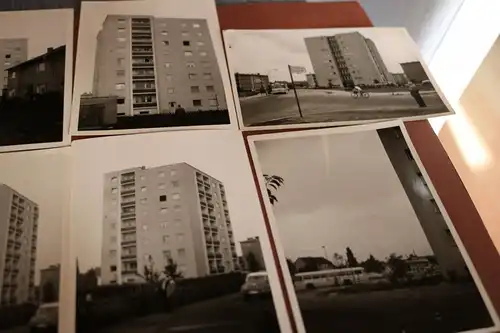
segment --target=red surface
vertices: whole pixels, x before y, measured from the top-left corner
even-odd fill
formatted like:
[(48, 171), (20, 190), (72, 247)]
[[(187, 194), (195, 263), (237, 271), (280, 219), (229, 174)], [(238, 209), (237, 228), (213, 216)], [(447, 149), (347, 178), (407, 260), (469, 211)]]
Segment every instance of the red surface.
[[(500, 312), (500, 283), (498, 283), (500, 275), (500, 257), (487, 232), (485, 227), (462, 182), (438, 138), (433, 131), (428, 121), (424, 120), (404, 123), (412, 141), (444, 205), (468, 252), (497, 312)], [(271, 3), (228, 5), (222, 5), (218, 7), (218, 11), (221, 29), (291, 29), (314, 28), (353, 27), (368, 27), (373, 25), (362, 8), (357, 2), (345, 2), (341, 3)], [(271, 236), (266, 213), (264, 207), (260, 192), (259, 197), (273, 251), (273, 256), (277, 259), (276, 249)], [(293, 319), (290, 304), (290, 299), (285, 299), (288, 312)], [(278, 266), (279, 278), (283, 283), (283, 273)], [(253, 176), (257, 182), (254, 166), (252, 165)], [(294, 322), (292, 327), (296, 333), (296, 327)], [(258, 131), (259, 135), (266, 131)], [(245, 138), (250, 134), (246, 133)]]

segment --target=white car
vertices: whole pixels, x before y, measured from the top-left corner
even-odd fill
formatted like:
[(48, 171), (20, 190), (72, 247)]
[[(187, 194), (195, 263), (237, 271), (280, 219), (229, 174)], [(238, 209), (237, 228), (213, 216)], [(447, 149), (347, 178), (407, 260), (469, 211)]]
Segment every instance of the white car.
[(262, 296), (266, 295), (270, 295), (271, 291), (267, 273), (264, 271), (258, 272), (249, 273), (246, 277), (245, 283), (241, 286), (241, 292), (246, 300), (252, 297)]
[(287, 94), (288, 92), (288, 88), (286, 84), (273, 84), (271, 87), (271, 94)]

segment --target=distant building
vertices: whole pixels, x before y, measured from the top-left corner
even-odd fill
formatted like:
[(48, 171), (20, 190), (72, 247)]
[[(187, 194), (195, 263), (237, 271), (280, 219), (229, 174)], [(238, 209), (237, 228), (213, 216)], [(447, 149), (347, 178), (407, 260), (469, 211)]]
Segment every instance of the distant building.
[(42, 303), (47, 303), (54, 302), (58, 301), (59, 297), (60, 279), (60, 265), (53, 265), (46, 268), (40, 270), (40, 287), (39, 298)]
[(436, 201), (430, 192), (425, 181), (399, 128), (389, 128), (377, 130), (379, 137), (406, 193), (418, 219), (444, 277), (451, 280), (455, 278), (465, 278), (470, 276), (465, 262), (438, 206)]
[(43, 94), (49, 92), (64, 92), (65, 66), (65, 58), (66, 48), (64, 45), (56, 48), (48, 48), (46, 53), (18, 64), (7, 69), (8, 73), (8, 78), (7, 89), (10, 96), (22, 97), (37, 94)]
[(254, 74), (240, 73), (236, 73), (235, 76), (236, 85), (239, 92), (259, 92), (262, 86), (267, 91), (269, 85), (269, 79), (268, 75)]
[(226, 273), (237, 271), (239, 266), (224, 185), (216, 179), (186, 163), (180, 163), (150, 168), (140, 167), (110, 172), (104, 176), (103, 236), (101, 278), (103, 284), (114, 284), (143, 282), (144, 266), (152, 266), (159, 271), (173, 260), (184, 277), (189, 278)]
[(162, 18), (146, 16), (108, 15), (104, 21), (102, 28), (97, 37), (93, 91), (93, 96), (123, 96), (124, 103), (118, 105), (117, 116), (129, 116), (172, 113), (180, 106), (187, 111), (226, 109), (225, 90), (206, 19)]
[(251, 270), (252, 263), (249, 262), (249, 258), (252, 257), (256, 260), (255, 261), (259, 267), (258, 271), (265, 270), (265, 263), (263, 255), (259, 237), (254, 237), (240, 242), (241, 247), (243, 263), (244, 263), (243, 269), (247, 271)]
[(408, 79), (404, 73), (391, 73), (392, 76), (395, 84), (398, 85), (405, 85), (409, 82)]
[(4, 91), (7, 91), (8, 74), (7, 69), (20, 63), (27, 60), (28, 54), (28, 39), (0, 39), (0, 59), (1, 87), (0, 96), (2, 96)]
[(308, 88), (314, 88), (318, 87), (317, 78), (316, 80), (316, 75), (312, 73), (313, 74), (306, 74), (307, 84), (308, 84)]
[(392, 82), (392, 78), (375, 44), (372, 40), (366, 38), (358, 32), (352, 32), (339, 34), (332, 36), (310, 37), (305, 39), (306, 45), (316, 78), (318, 86), (322, 88), (335, 87), (371, 86), (382, 84), (388, 84)]
[(422, 65), (419, 61), (413, 61), (415, 62), (410, 62), (402, 63), (400, 64), (408, 80), (414, 83), (420, 83), (425, 80), (429, 80), (429, 78), (424, 69)]
[(20, 304), (29, 301), (34, 301), (35, 293), (35, 289), (34, 280), (35, 276), (36, 254), (39, 214), (39, 209), (38, 205), (23, 195), (6, 185), (0, 183), (0, 305), (4, 306)]
[(116, 124), (117, 120), (117, 116), (118, 104), (124, 104), (124, 98), (116, 96), (106, 96), (97, 97), (90, 94), (88, 95), (82, 95), (80, 99), (80, 109), (78, 126), (81, 128), (101, 128), (104, 126), (110, 126)]
[(335, 265), (330, 261), (323, 257), (300, 257), (296, 259), (294, 264), (297, 272), (306, 272), (317, 271), (321, 270), (334, 269)]

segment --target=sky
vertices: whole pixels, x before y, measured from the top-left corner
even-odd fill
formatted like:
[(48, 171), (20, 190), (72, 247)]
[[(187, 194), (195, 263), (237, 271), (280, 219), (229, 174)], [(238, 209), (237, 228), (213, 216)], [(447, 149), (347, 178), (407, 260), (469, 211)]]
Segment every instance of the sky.
[(42, 10), (36, 11), (4, 12), (0, 14), (0, 39), (13, 38), (28, 38), (28, 57), (32, 58), (45, 53), (49, 47), (57, 47), (65, 44), (66, 46), (69, 29), (72, 29), (72, 10)]
[(262, 214), (241, 133), (232, 131), (206, 131), (190, 131), (120, 136), (88, 140), (80, 140), (73, 143), (72, 149), (74, 165), (72, 208), (73, 243), (81, 272), (101, 264), (103, 209), (103, 175), (108, 172), (143, 166), (152, 167), (185, 162), (221, 181), (225, 186), (230, 215), (236, 243), (237, 253), (241, 254), (239, 242), (248, 238), (258, 236), (262, 239), (266, 237)]
[[(375, 131), (259, 141), (256, 145), (259, 164), (264, 174), (278, 175), (284, 178), (284, 184), (276, 193), (279, 202), (274, 205), (273, 209), (279, 234), (286, 256), (294, 260), (302, 256), (324, 256), (325, 251), (322, 246), (326, 247), (328, 259), (332, 260), (334, 252), (345, 256), (346, 247), (350, 247), (358, 260), (364, 260), (371, 254), (382, 261), (392, 253), (427, 255), (433, 253), (410, 203)], [(308, 158), (303, 158), (306, 151)]]
[[(305, 67), (308, 73), (314, 73), (312, 65), (305, 45), (304, 38), (318, 36), (331, 36), (337, 34), (358, 31), (364, 36), (373, 40), (377, 47), (389, 71), (393, 73), (402, 73), (403, 71), (399, 63), (420, 60), (417, 46), (403, 28), (336, 28), (332, 29), (277, 30), (231, 30), (224, 33), (225, 42), (228, 48), (228, 60), (229, 66), (233, 72), (248, 73), (257, 73), (269, 75), (271, 81), (280, 80), (290, 81), (287, 65), (300, 66)], [(305, 80), (305, 74), (295, 74), (294, 79)]]
[(46, 268), (52, 265), (61, 263), (62, 239), (63, 207), (68, 206), (69, 188), (69, 147), (57, 149), (0, 154), (0, 184), (6, 184), (39, 205), (40, 214), (39, 219), (35, 283), (39, 284), (40, 269)]
[[(221, 42), (214, 42), (220, 40), (219, 27), (215, 7), (215, 2), (207, 1), (201, 1), (197, 2), (196, 6), (192, 6), (192, 1), (178, 0), (144, 0), (140, 1), (115, 1), (93, 2), (82, 2), (81, 23), (78, 39), (78, 49), (76, 65), (75, 82), (75, 94), (79, 96), (83, 93), (91, 91), (92, 87), (94, 71), (95, 53), (97, 41), (97, 36), (107, 15), (117, 14), (128, 15), (149, 15), (157, 17), (192, 18), (206, 18), (209, 26), (212, 39), (214, 43), (215, 51), (219, 59), (219, 68), (225, 68), (224, 55)], [(229, 79), (228, 76), (225, 85), (229, 86)]]

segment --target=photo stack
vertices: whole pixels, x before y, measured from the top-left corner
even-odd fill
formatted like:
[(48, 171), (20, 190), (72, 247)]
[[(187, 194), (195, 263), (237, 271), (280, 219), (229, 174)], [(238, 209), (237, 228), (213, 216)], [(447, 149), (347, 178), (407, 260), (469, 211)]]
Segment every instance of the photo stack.
[(125, 1), (83, 1), (76, 9), (33, 10), (0, 12), (0, 52), (3, 80), (0, 95), (0, 333), (56, 332), (65, 333), (262, 333), (426, 333), (499, 332), (500, 322), (493, 301), (480, 276), (407, 131), (406, 122), (454, 114), (404, 28), (349, 28), (274, 30), (221, 30), (214, 0), (129, 0)]

